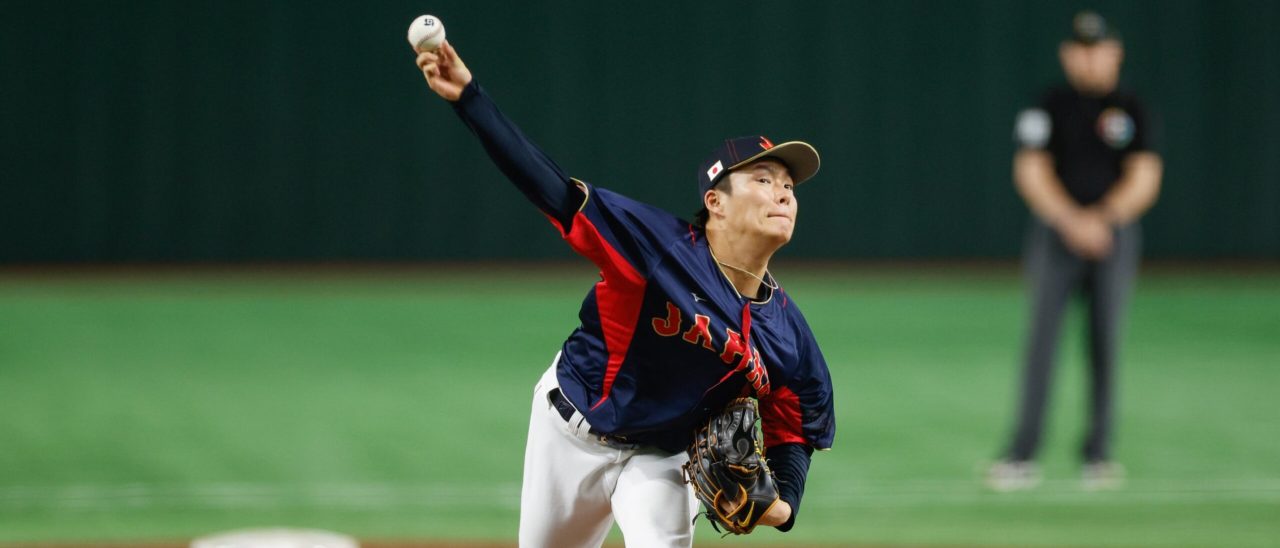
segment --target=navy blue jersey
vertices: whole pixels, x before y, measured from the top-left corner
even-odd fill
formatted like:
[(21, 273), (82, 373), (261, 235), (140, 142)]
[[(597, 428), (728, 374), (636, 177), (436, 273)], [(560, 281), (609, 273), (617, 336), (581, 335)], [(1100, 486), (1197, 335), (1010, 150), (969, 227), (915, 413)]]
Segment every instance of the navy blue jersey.
[(502, 114), (475, 81), (470, 82), (452, 108), (479, 139), (497, 166), (548, 218), (572, 248), (599, 267), (601, 280), (586, 295), (579, 314), (580, 324), (563, 344), (557, 375), (561, 391), (597, 430), (678, 453), (692, 441), (693, 428), (734, 398), (747, 395), (758, 397), (767, 456), (779, 481), (780, 497), (792, 506), (792, 519), (777, 529), (790, 530), (798, 513), (812, 450), (831, 448), (835, 431), (832, 387), (826, 362), (799, 308), (784, 290), (768, 291), (758, 302), (742, 297), (719, 269), (702, 231), (662, 210), (569, 177)]
[(832, 392), (826, 363), (799, 308), (784, 290), (769, 293), (759, 302), (741, 297), (719, 269), (700, 230), (662, 210), (580, 182), (586, 198), (567, 231), (555, 220), (569, 246), (601, 268), (601, 279), (588, 294), (579, 313), (581, 323), (564, 344), (558, 374), (561, 389), (596, 429), (668, 448), (685, 448), (695, 425), (736, 397), (749, 394), (759, 399), (766, 447), (787, 443), (803, 443), (818, 449), (830, 448), (834, 435)]

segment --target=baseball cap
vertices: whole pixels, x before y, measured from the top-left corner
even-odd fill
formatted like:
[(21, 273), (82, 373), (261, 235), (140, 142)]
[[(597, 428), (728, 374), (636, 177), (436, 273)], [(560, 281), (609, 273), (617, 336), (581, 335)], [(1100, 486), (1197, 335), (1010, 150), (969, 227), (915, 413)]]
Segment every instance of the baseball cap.
[(807, 143), (799, 141), (792, 141), (774, 145), (767, 137), (757, 135), (726, 139), (700, 166), (698, 176), (699, 199), (729, 172), (744, 165), (766, 158), (777, 159), (786, 165), (794, 184), (798, 185), (816, 174), (820, 166), (820, 158), (815, 148)]
[(1107, 39), (1119, 40), (1119, 36), (1107, 23), (1105, 19), (1096, 12), (1086, 10), (1076, 14), (1073, 19), (1071, 41), (1085, 45), (1091, 45)]

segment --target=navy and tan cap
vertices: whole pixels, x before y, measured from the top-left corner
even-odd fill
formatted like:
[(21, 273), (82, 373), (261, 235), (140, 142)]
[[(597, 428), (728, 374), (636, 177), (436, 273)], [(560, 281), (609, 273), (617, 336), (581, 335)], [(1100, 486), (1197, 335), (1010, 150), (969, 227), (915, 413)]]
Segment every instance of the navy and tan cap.
[(807, 143), (799, 141), (791, 141), (775, 145), (764, 136), (755, 135), (735, 138), (725, 140), (699, 168), (698, 178), (699, 198), (716, 185), (726, 174), (734, 169), (765, 158), (772, 158), (780, 161), (786, 165), (793, 182), (797, 185), (812, 177), (820, 168), (820, 158), (815, 148)]

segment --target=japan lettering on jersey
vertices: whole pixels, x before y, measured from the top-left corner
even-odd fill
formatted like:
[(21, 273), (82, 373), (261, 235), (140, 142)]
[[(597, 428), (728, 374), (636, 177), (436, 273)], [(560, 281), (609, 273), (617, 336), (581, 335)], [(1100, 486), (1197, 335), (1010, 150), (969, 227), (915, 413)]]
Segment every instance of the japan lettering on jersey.
[(824, 450), (832, 445), (835, 426), (830, 376), (824, 359), (800, 310), (782, 289), (760, 302), (744, 300), (724, 277), (710, 253), (704, 233), (665, 211), (577, 181), (588, 197), (567, 231), (552, 220), (571, 247), (600, 267), (601, 279), (585, 297), (579, 316), (582, 324), (565, 341), (557, 375), (562, 391), (596, 429), (674, 451), (684, 449), (693, 426), (737, 396), (750, 395), (759, 398), (766, 446), (798, 442)]

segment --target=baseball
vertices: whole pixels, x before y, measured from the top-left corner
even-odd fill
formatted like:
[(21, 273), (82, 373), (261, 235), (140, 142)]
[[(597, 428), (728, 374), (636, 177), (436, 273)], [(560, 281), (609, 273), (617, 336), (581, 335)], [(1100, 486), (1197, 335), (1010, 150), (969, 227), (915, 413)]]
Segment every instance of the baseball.
[(420, 15), (411, 24), (408, 31), (408, 41), (418, 52), (435, 51), (445, 39), (445, 30), (443, 24), (437, 17), (430, 15)]

